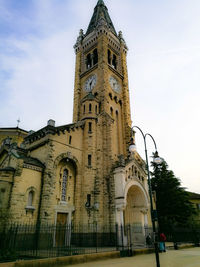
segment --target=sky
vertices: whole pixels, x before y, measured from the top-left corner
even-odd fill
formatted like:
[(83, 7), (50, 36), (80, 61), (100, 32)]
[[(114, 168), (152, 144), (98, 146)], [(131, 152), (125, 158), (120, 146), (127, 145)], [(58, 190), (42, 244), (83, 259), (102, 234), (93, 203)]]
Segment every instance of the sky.
[[(128, 64), (130, 97), (132, 118), (133, 125), (137, 125), (146, 133), (150, 133), (154, 138), (157, 144), (159, 155), (164, 158), (175, 175), (181, 179), (182, 185), (191, 191), (200, 193), (200, 145), (199, 140), (200, 122), (200, 1), (196, 0), (104, 0), (117, 32), (121, 29), (129, 49), (127, 58)], [(16, 127), (18, 118), (20, 118), (19, 127), (26, 130), (37, 130), (46, 126), (48, 119), (54, 119), (57, 126), (72, 122), (75, 57), (73, 46), (81, 28), (86, 31), (97, 0), (0, 0), (0, 127)], [(144, 145), (141, 135), (137, 131), (136, 138), (138, 152), (144, 158)], [(150, 156), (154, 149), (151, 139), (147, 139), (147, 145)]]

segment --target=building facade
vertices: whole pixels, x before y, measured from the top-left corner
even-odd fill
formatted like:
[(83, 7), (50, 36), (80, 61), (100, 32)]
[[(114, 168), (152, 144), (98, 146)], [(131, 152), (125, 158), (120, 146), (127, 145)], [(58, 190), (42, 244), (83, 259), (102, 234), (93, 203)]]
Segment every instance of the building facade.
[[(150, 207), (148, 193), (148, 188), (144, 162), (137, 152), (131, 155), (128, 150), (131, 137), (131, 122), (127, 64), (127, 46), (121, 32), (117, 34), (106, 7), (103, 1), (99, 0), (96, 5), (86, 33), (81, 29), (74, 48), (76, 57), (74, 94), (73, 123), (56, 127), (54, 120), (49, 120), (45, 127), (35, 132), (30, 132), (24, 137), (23, 142), (16, 142), (7, 132), (4, 136), (0, 150), (0, 207), (9, 210), (11, 220), (15, 222), (66, 224), (95, 224), (113, 226), (117, 223), (122, 224), (150, 225)], [(3, 136), (3, 129), (0, 130)]]
[(188, 192), (189, 196), (189, 199), (191, 203), (192, 203), (194, 208), (196, 212), (197, 213), (193, 215), (191, 219), (192, 223), (195, 225), (196, 225), (200, 226), (200, 194), (192, 192)]

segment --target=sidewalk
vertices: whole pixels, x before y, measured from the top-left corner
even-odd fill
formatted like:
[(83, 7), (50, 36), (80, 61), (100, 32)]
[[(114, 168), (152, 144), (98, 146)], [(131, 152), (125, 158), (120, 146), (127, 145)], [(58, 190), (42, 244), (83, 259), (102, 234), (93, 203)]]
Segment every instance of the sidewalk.
[[(159, 254), (160, 258), (160, 266), (163, 267), (200, 267), (200, 248), (191, 248), (189, 249), (173, 250), (169, 250), (165, 253), (161, 253)], [(89, 262), (81, 264), (71, 265), (73, 267), (108, 267), (112, 266), (117, 267), (156, 267), (155, 254), (150, 254), (146, 255), (140, 255), (132, 257), (126, 258), (112, 259), (100, 261), (93, 262)]]

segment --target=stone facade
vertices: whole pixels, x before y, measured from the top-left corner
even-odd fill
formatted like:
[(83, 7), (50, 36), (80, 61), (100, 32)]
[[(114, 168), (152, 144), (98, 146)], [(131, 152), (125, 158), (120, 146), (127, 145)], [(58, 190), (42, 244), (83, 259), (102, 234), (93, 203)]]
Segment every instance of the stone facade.
[[(117, 35), (108, 13), (107, 8), (102, 0), (97, 2), (91, 22), (85, 35), (81, 29), (75, 47), (76, 56), (73, 120), (72, 124), (56, 127), (54, 122), (50, 120), (47, 126), (35, 132), (27, 133), (21, 146), (14, 146), (11, 141), (3, 142), (0, 151), (0, 180), (1, 200), (0, 205), (10, 208), (12, 221), (35, 223), (54, 223), (95, 224), (114, 226), (117, 223), (150, 224), (148, 190), (144, 162), (137, 153), (130, 155), (128, 151), (131, 135), (131, 123), (129, 93), (126, 55), (128, 49), (121, 32)], [(2, 192), (7, 196), (2, 198)]]

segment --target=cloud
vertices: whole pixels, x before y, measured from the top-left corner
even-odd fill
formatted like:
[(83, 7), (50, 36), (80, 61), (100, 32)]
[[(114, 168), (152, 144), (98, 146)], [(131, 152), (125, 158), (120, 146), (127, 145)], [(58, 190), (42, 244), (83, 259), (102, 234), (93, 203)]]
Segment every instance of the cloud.
[[(70, 85), (70, 91), (68, 82), (74, 74), (74, 65), (72, 62), (71, 66), (66, 65), (66, 61), (74, 62), (74, 55), (68, 51), (72, 51), (72, 41), (68, 39), (68, 34), (64, 33), (60, 33), (41, 40), (32, 38), (23, 42), (15, 40), (12, 40), (12, 45), (16, 48), (21, 50), (25, 54), (21, 57), (13, 56), (9, 59), (7, 58), (6, 64), (4, 65), (5, 69), (10, 69), (12, 72), (12, 78), (5, 83), (7, 89), (8, 87), (10, 97), (5, 107), (1, 113), (1, 117), (6, 117), (10, 113), (9, 110), (13, 110), (16, 112), (11, 115), (11, 119), (10, 123), (20, 116), (23, 124), (28, 128), (32, 127), (37, 128), (40, 117), (42, 119), (56, 116), (60, 122), (64, 120), (64, 118), (69, 120), (66, 115), (72, 108), (72, 101), (73, 97), (72, 82)], [(70, 109), (67, 111), (66, 107)], [(55, 97), (55, 91), (56, 93), (56, 100)]]

